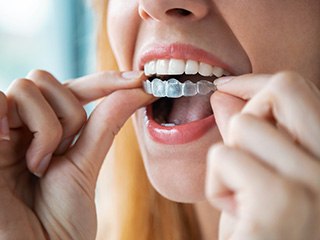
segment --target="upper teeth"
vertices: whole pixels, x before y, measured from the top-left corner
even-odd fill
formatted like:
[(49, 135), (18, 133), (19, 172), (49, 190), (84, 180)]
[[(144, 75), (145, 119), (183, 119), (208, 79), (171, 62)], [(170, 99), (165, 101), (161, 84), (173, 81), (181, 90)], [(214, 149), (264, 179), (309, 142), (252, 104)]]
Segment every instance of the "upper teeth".
[(213, 76), (220, 77), (223, 75), (229, 75), (229, 73), (223, 69), (219, 67), (210, 65), (202, 62), (199, 62), (192, 60), (170, 59), (161, 59), (155, 60), (150, 61), (144, 65), (144, 69), (145, 75), (149, 76), (154, 74), (159, 75), (180, 75), (184, 73), (189, 75), (198, 73), (203, 76)]

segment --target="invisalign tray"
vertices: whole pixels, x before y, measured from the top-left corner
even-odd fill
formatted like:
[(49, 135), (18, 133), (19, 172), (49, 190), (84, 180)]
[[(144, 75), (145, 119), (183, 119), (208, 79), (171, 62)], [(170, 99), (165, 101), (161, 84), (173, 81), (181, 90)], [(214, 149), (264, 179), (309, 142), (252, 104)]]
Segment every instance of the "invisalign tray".
[(197, 81), (199, 82), (194, 83), (188, 80), (183, 83), (180, 82), (176, 79), (172, 78), (166, 81), (162, 81), (161, 79), (156, 78), (151, 81), (147, 80), (143, 82), (143, 87), (146, 93), (153, 95), (156, 97), (160, 97), (177, 98), (184, 96), (194, 96), (198, 94), (202, 95), (206, 95), (216, 90), (216, 87), (213, 82), (203, 80)]

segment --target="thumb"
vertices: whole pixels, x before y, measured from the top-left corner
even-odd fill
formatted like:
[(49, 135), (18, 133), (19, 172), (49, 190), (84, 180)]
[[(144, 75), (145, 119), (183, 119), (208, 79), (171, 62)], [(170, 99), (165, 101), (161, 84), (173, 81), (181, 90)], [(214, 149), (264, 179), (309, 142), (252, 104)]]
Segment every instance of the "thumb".
[(92, 177), (95, 182), (99, 172), (103, 161), (111, 146), (115, 136), (130, 116), (139, 108), (151, 103), (154, 99), (151, 95), (144, 93), (142, 89), (133, 89), (129, 90), (120, 90), (103, 99), (98, 105), (92, 113), (80, 136), (74, 146), (66, 153), (66, 157), (72, 161), (81, 171), (91, 177)]
[(228, 124), (232, 116), (233, 116), (241, 111), (244, 106), (246, 102), (243, 100), (237, 97), (218, 91), (216, 91), (211, 97), (210, 101), (216, 121), (218, 127), (222, 137), (224, 141), (225, 142), (228, 135)]

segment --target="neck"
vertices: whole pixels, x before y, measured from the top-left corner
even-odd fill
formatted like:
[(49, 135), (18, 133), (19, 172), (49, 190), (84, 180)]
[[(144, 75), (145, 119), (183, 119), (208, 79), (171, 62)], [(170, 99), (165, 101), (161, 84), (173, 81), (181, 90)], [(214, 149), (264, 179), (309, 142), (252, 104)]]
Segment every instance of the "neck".
[(218, 240), (218, 230), (219, 224), (220, 214), (216, 209), (212, 207), (209, 202), (205, 201), (194, 204), (195, 208), (195, 209), (199, 222), (200, 229), (202, 234), (202, 240)]

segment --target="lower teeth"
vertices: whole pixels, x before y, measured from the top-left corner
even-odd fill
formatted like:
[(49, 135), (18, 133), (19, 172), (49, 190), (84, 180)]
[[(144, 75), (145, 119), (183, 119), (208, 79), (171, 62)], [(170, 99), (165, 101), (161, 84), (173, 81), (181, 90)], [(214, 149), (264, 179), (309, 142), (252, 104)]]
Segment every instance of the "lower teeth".
[(177, 125), (174, 123), (163, 123), (160, 125), (167, 127), (172, 127)]

